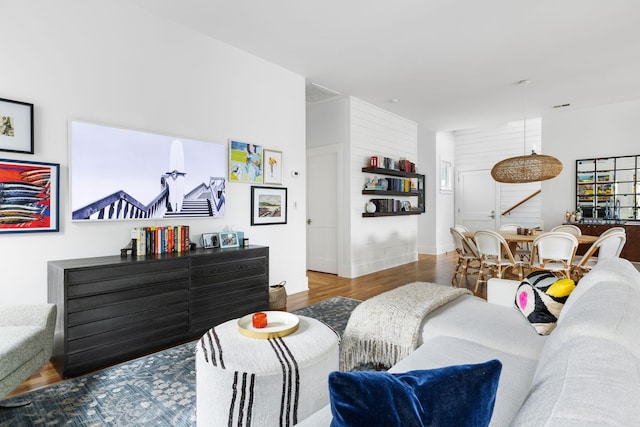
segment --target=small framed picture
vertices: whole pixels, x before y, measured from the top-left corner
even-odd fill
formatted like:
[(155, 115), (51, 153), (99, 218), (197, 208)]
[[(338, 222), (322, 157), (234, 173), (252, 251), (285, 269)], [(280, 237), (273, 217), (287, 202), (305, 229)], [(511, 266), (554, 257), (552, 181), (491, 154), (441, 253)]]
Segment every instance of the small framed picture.
[(34, 154), (34, 149), (33, 104), (16, 101), (0, 98), (0, 151)]
[(219, 245), (221, 249), (226, 248), (237, 247), (239, 246), (238, 237), (236, 232), (223, 232), (219, 234)]
[(214, 233), (203, 233), (201, 237), (201, 243), (202, 247), (206, 249), (217, 248), (219, 247), (219, 243), (218, 234)]
[(283, 224), (287, 224), (287, 188), (279, 187), (267, 187), (251, 186), (251, 225), (260, 225)]
[(263, 182), (266, 184), (275, 184), (282, 185), (282, 152), (268, 149), (265, 148), (263, 151), (264, 155), (264, 177)]

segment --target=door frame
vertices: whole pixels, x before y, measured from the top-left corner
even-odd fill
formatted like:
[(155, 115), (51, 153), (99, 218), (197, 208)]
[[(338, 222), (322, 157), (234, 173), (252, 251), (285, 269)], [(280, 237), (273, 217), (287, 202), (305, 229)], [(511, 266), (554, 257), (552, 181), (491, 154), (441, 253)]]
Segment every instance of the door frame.
[[(344, 175), (343, 144), (331, 144), (323, 146), (306, 148), (306, 157), (307, 163), (309, 157), (316, 155), (336, 154), (336, 169), (337, 173), (335, 195), (336, 193), (336, 239), (337, 275), (341, 277), (345, 277), (345, 262), (344, 258), (345, 240), (345, 219), (348, 212), (345, 215), (345, 204), (344, 199), (345, 195), (344, 188)], [(308, 206), (305, 206), (305, 223), (309, 217)], [(312, 179), (315, 177), (307, 176), (306, 180)], [(313, 196), (307, 194), (307, 199)], [(307, 240), (310, 236), (307, 234)], [(307, 258), (305, 255), (305, 264)], [(306, 188), (308, 183), (305, 183)]]

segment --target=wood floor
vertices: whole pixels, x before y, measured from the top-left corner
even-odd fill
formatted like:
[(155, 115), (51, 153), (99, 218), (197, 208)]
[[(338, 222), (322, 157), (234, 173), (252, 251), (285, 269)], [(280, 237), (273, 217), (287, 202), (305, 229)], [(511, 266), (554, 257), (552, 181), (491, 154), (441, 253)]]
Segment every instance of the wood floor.
[[(342, 296), (360, 300), (365, 300), (384, 292), (414, 281), (423, 281), (444, 284), (450, 284), (452, 275), (457, 259), (455, 252), (441, 255), (420, 255), (418, 261), (353, 279), (344, 278), (329, 274), (309, 271), (307, 274), (309, 290), (304, 292), (289, 295), (287, 301), (287, 310), (292, 311), (337, 296)], [(50, 363), (33, 375), (7, 397), (19, 394), (53, 384), (63, 380)], [(475, 276), (469, 276), (466, 286), (473, 291), (475, 284)], [(478, 292), (479, 297), (486, 298), (485, 286), (481, 286)]]

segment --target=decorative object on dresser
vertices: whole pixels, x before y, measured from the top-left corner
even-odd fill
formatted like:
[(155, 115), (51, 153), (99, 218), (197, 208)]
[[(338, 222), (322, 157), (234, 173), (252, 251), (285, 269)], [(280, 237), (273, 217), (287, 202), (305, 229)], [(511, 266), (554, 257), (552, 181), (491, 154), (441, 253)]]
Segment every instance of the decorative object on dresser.
[(220, 247), (218, 235), (217, 233), (203, 233), (201, 236), (201, 246), (206, 249), (210, 249)]
[(236, 232), (220, 232), (219, 235), (219, 243), (221, 249), (228, 248), (238, 247), (239, 245), (238, 236)]
[(34, 108), (33, 104), (1, 98), (0, 99), (0, 151), (34, 154)]
[(213, 325), (255, 311), (267, 310), (269, 305), (269, 247), (252, 246), (248, 248), (200, 249), (179, 254), (165, 254), (123, 258), (119, 256), (53, 261), (48, 262), (48, 300), (57, 305), (58, 313), (52, 361), (63, 376), (72, 376), (135, 357), (200, 336)]

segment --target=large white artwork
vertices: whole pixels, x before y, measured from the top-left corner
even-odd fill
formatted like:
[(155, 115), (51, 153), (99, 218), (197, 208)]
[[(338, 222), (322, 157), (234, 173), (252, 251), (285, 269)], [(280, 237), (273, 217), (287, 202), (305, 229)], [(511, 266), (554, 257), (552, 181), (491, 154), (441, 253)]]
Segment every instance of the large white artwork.
[(224, 217), (225, 205), (226, 145), (129, 129), (117, 128), (88, 122), (72, 121), (70, 125), (70, 186), (72, 221), (92, 220), (96, 221), (198, 217)]

